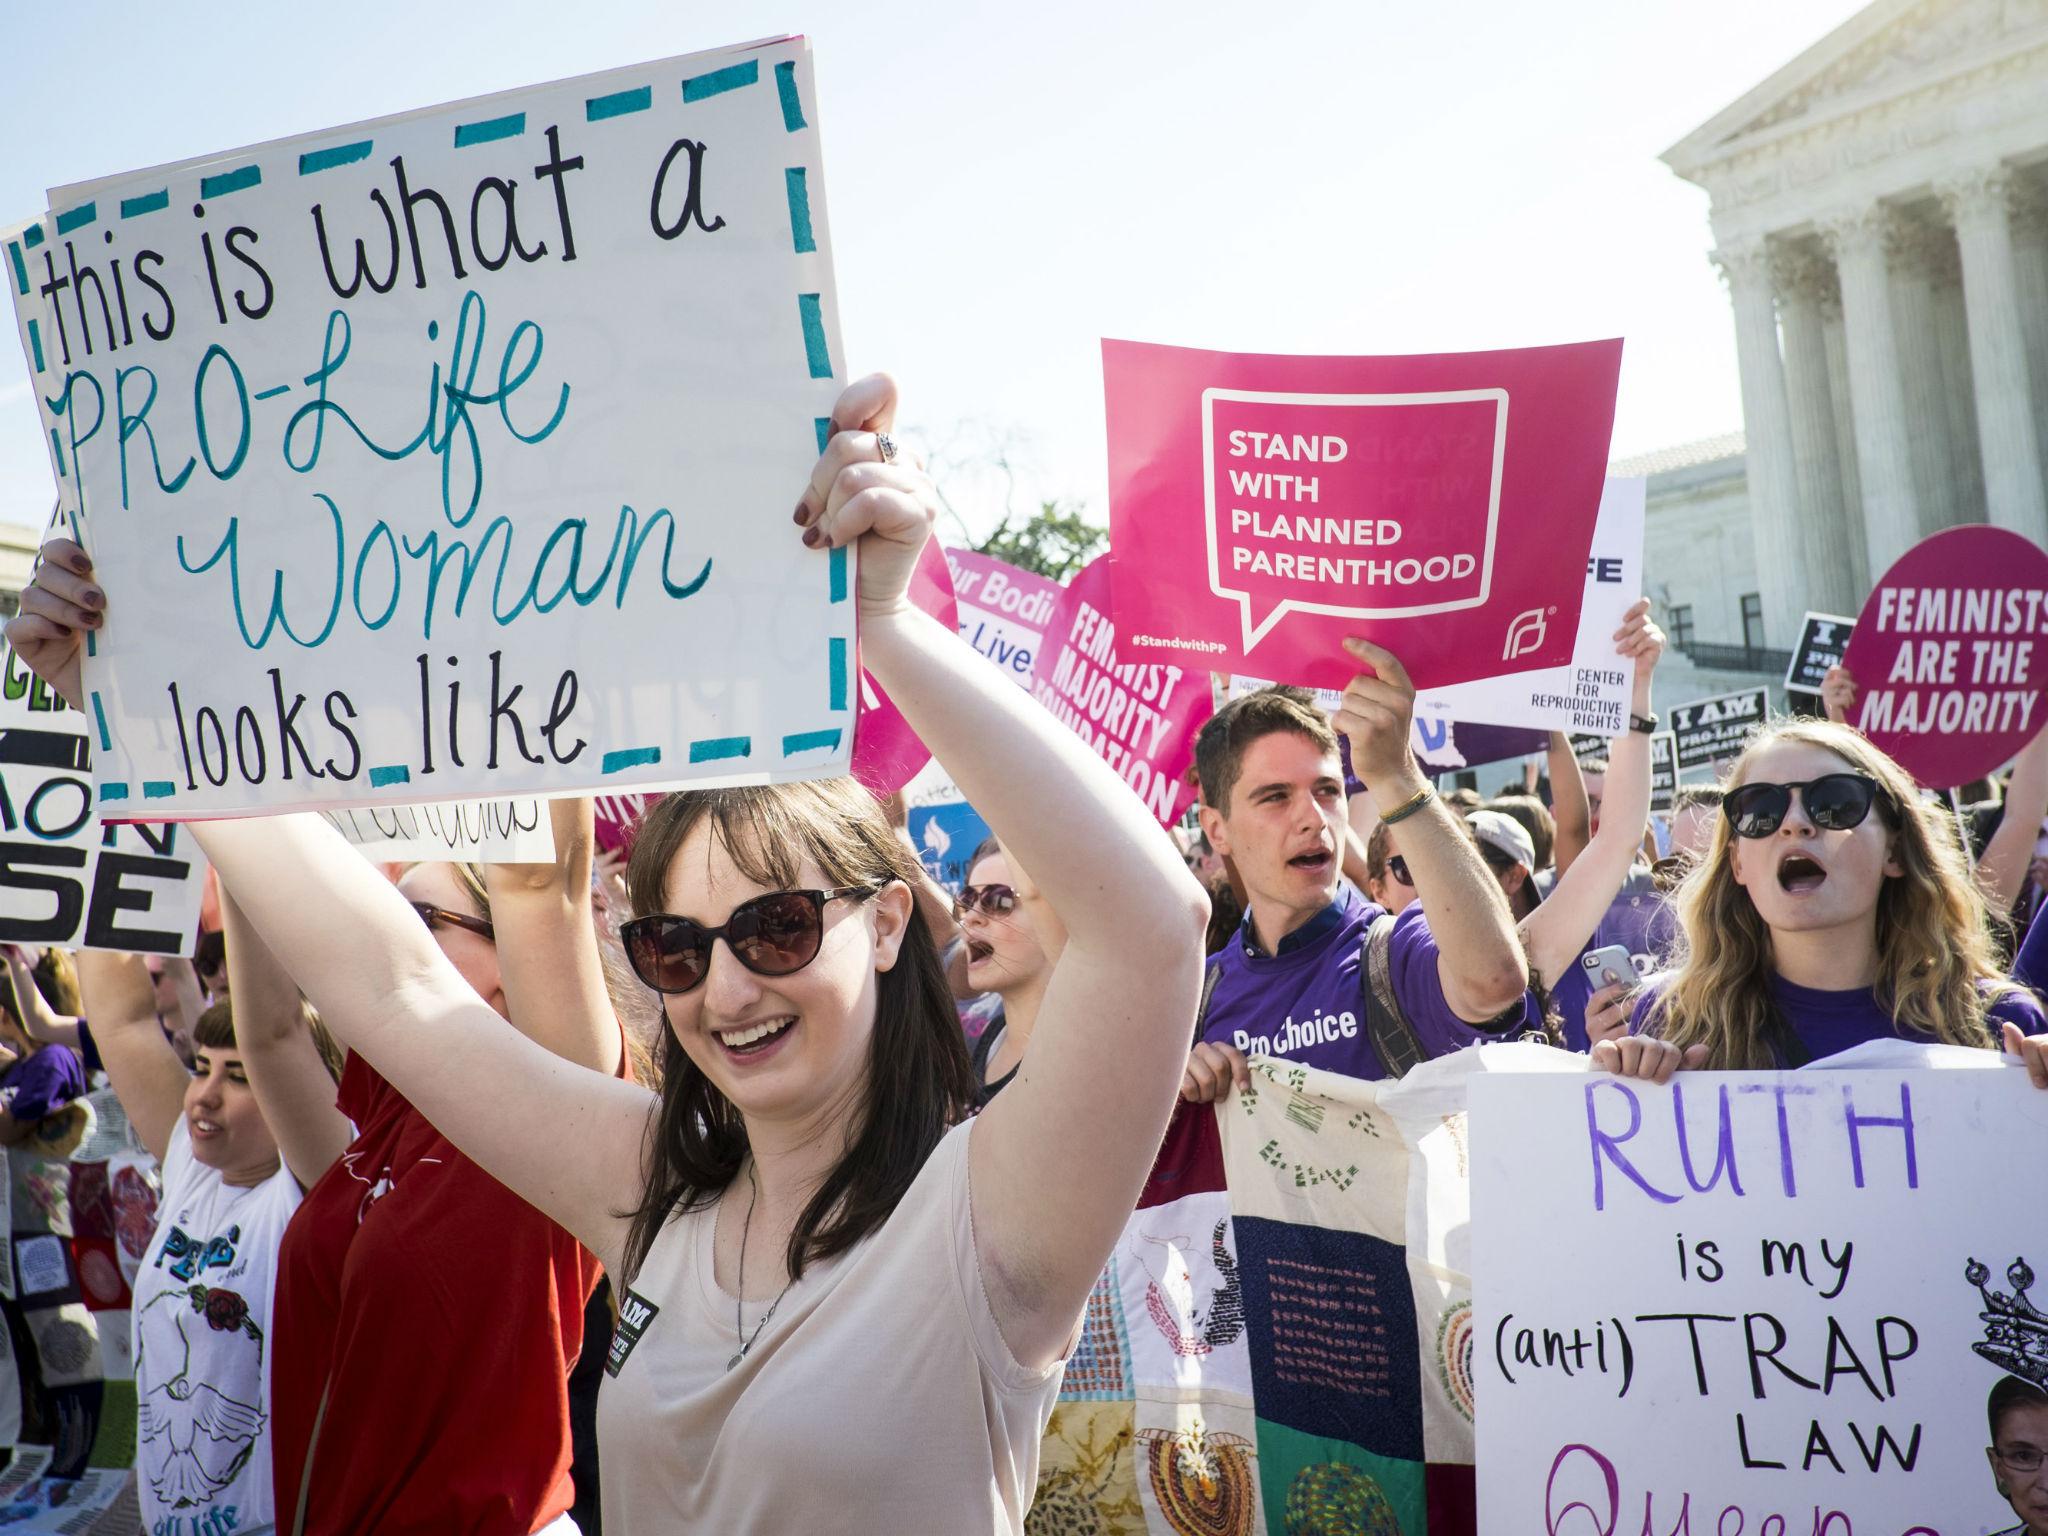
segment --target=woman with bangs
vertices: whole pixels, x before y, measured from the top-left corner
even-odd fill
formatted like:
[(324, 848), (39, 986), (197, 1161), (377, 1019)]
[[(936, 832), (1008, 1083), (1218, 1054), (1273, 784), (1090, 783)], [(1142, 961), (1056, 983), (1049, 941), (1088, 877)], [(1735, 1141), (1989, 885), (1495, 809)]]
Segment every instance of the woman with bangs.
[(1951, 828), (1922, 801), (1911, 776), (1858, 732), (1829, 722), (1795, 721), (1768, 727), (1744, 751), (1731, 775), (1710, 850), (1676, 896), (1682, 932), (1678, 966), (1650, 984), (1635, 1004), (1631, 1035), (1595, 1046), (1594, 1065), (1662, 1082), (1681, 1066), (1728, 1070), (1796, 1068), (1872, 1040), (1895, 1039), (1999, 1049), (2021, 1058), (2035, 1084), (2048, 1089), (2048, 1019), (2033, 996), (2000, 977), (1985, 904)]
[[(411, 907), (318, 816), (204, 824), (194, 829), (264, 938), (332, 1028), (457, 1149), (581, 1240), (620, 1284), (620, 1312), (598, 1410), (607, 1536), (693, 1531), (1021, 1532), (1036, 1480), (1038, 1449), (1088, 1297), (1144, 1185), (1177, 1095), (1199, 990), (1205, 897), (1151, 814), (1107, 764), (905, 594), (939, 506), (932, 481), (891, 439), (896, 386), (876, 375), (842, 392), (830, 440), (795, 511), (807, 548), (857, 546), (861, 660), (1070, 925), (1020, 1074), (982, 1113), (932, 931), (914, 902), (915, 861), (869, 794), (850, 779), (678, 793), (648, 813), (631, 852), (626, 952), (666, 1015), (661, 1093), (571, 1062), (512, 1029), (462, 980)], [(19, 650), (76, 689), (75, 654), (43, 630), (97, 628), (103, 603), (61, 559), (45, 560)]]

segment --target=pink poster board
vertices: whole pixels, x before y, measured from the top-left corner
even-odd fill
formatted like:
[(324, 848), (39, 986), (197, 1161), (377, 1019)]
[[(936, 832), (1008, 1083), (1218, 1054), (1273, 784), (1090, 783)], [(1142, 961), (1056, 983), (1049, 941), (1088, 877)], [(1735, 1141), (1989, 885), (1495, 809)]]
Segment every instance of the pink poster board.
[(1991, 772), (2018, 752), (2043, 727), (2042, 694), (2048, 683), (2048, 553), (2016, 532), (1985, 525), (1965, 525), (1938, 532), (1905, 552), (1878, 583), (1855, 621), (1845, 661), (1859, 688), (1848, 720), (1928, 787), (1955, 787)]
[(964, 639), (1020, 686), (1029, 687), (1033, 661), (1041, 646), (1044, 631), (1064, 591), (1056, 581), (972, 550), (946, 550), (958, 605), (958, 629)]
[(1164, 825), (1178, 821), (1196, 797), (1195, 789), (1184, 782), (1196, 734), (1213, 712), (1212, 682), (1206, 668), (1186, 669), (1173, 661), (1132, 662), (1123, 648), (1110, 614), (1112, 561), (1103, 555), (1084, 568), (1068, 586), (1047, 630), (1032, 676), (1033, 696), (1085, 739), (1140, 796)]
[(1622, 345), (1618, 340), (1498, 352), (1370, 358), (1220, 353), (1112, 340), (1103, 342), (1112, 544), (1119, 574), (1115, 610), (1128, 658), (1341, 689), (1353, 671), (1340, 640), (1362, 634), (1395, 651), (1422, 689), (1570, 662), (1605, 471)]

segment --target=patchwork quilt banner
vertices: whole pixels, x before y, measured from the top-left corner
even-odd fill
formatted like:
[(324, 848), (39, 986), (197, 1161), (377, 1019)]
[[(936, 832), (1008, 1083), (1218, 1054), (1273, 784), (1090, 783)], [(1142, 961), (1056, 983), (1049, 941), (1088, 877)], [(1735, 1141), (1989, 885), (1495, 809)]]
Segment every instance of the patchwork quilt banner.
[(1261, 1057), (1251, 1061), (1252, 1087), (1211, 1106), (1180, 1104), (1141, 1200), (1094, 1294), (1043, 1448), (1032, 1532), (1093, 1531), (1105, 1536), (1445, 1536), (1474, 1528), (1472, 1352), (1465, 1088), (1474, 1071), (1542, 1069), (1565, 1057), (1544, 1047), (1502, 1044), (1427, 1063), (1399, 1083), (1362, 1081)]

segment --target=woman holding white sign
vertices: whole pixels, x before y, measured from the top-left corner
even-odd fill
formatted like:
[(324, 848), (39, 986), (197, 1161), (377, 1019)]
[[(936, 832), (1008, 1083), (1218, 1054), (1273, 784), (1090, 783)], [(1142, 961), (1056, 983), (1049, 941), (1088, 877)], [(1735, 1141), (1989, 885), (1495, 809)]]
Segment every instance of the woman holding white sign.
[[(329, 1023), (464, 1152), (576, 1234), (623, 1283), (599, 1415), (608, 1532), (865, 1530), (1020, 1532), (1035, 1482), (1038, 1448), (1087, 1299), (1141, 1190), (1173, 1106), (1198, 995), (1205, 898), (1149, 811), (1094, 753), (904, 594), (937, 510), (936, 489), (890, 442), (896, 388), (873, 376), (841, 394), (832, 438), (796, 511), (809, 547), (858, 545), (863, 661), (1071, 926), (1019, 1077), (977, 1117), (968, 1060), (930, 930), (913, 905), (911, 858), (868, 795), (850, 780), (680, 793), (650, 812), (632, 852), (628, 951), (641, 978), (664, 997), (664, 1094), (580, 1069), (507, 1030), (459, 979), (406, 904), (317, 816), (205, 825), (207, 850)], [(57, 591), (29, 610), (74, 633), (99, 611)]]
[(2035, 998), (2001, 978), (1992, 952), (1985, 904), (1952, 834), (1900, 766), (1854, 730), (1829, 722), (1800, 720), (1771, 725), (1756, 736), (1735, 763), (1710, 851), (1676, 896), (1682, 931), (1677, 969), (1648, 987), (1634, 1009), (1633, 1034), (1595, 1046), (1594, 1064), (1662, 1082), (1681, 1066), (1729, 1070), (1793, 1068), (1871, 1040), (1892, 1038), (1995, 1048), (2020, 1056), (2037, 1085), (2048, 1089), (2048, 1020)]

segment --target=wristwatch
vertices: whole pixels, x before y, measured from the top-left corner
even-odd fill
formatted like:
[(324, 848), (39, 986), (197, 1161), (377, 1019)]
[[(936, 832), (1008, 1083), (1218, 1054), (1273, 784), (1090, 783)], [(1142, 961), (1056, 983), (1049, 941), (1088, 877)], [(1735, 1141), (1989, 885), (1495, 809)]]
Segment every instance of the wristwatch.
[(1659, 727), (1660, 717), (1654, 713), (1648, 716), (1631, 713), (1629, 723), (1631, 731), (1646, 734), (1655, 734)]

